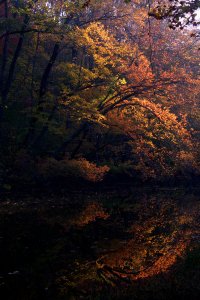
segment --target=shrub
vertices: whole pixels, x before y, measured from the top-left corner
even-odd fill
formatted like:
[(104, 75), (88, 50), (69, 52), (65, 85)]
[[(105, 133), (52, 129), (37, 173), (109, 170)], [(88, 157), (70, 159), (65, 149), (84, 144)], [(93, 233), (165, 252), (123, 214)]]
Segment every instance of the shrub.
[(84, 158), (68, 160), (69, 159), (64, 159), (59, 161), (53, 158), (49, 158), (44, 160), (40, 160), (38, 163), (38, 171), (40, 175), (43, 179), (64, 178), (78, 178), (93, 182), (97, 182), (102, 181), (105, 175), (109, 170), (109, 166), (98, 166), (94, 163), (88, 161)]

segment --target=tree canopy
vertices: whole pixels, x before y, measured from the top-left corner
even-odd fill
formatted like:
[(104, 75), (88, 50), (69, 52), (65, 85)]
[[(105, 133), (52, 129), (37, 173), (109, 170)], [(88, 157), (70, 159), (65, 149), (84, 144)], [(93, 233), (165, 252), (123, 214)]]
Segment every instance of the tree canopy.
[[(9, 1), (5, 0), (0, 2), (0, 13), (2, 17), (0, 28), (1, 98), (0, 131), (2, 161), (0, 167), (3, 173), (12, 177), (11, 182), (15, 182), (15, 176), (8, 175), (14, 170), (24, 178), (41, 178), (59, 173), (59, 178), (72, 175), (95, 181), (102, 180), (106, 173), (117, 174), (121, 172), (131, 177), (138, 177), (143, 179), (172, 177), (178, 174), (193, 176), (199, 174), (199, 68), (199, 57), (198, 22), (195, 17), (199, 1), (133, 1), (114, 0), (102, 1), (42, 1)], [(1, 183), (7, 185), (6, 176)], [(191, 23), (196, 28), (190, 28)], [(95, 177), (96, 172), (101, 174)], [(83, 175), (82, 168), (86, 170)]]

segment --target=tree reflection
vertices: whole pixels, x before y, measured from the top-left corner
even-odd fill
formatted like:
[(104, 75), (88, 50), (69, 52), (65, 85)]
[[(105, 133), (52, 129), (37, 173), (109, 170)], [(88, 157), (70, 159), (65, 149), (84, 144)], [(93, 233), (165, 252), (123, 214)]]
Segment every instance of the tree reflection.
[(152, 198), (143, 200), (137, 208), (135, 212), (138, 216), (138, 220), (133, 222), (131, 226), (126, 230), (133, 235), (124, 246), (113, 253), (100, 257), (97, 261), (97, 265), (98, 273), (105, 281), (113, 283), (121, 279), (137, 280), (138, 279), (151, 277), (164, 272), (168, 272), (171, 268), (179, 259), (183, 259), (187, 249), (191, 246), (193, 239), (200, 233), (199, 228), (199, 212), (200, 204), (197, 202), (191, 202), (184, 206), (179, 204), (172, 199), (165, 198), (159, 199), (157, 196)]

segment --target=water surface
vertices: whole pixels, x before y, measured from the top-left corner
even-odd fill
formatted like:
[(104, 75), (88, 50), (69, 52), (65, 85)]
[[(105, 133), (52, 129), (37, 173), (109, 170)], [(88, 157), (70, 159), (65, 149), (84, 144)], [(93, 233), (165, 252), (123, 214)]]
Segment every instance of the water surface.
[(0, 208), (1, 219), (0, 224), (0, 262), (1, 266), (0, 283), (1, 290), (7, 299), (18, 299), (22, 300), (35, 299), (176, 299), (199, 299), (200, 293), (200, 194), (198, 189), (193, 190), (175, 189), (135, 189), (128, 187), (119, 188), (103, 191), (81, 191), (58, 196), (29, 197), (2, 200)]

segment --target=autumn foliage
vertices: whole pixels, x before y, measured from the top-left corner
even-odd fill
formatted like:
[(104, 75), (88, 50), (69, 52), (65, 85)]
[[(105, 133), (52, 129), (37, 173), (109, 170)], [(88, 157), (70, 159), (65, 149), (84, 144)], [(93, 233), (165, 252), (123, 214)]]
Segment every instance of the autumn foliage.
[[(47, 1), (39, 0), (18, 5), (5, 1), (1, 3), (1, 12), (3, 19), (1, 30), (1, 93), (1, 154), (4, 158), (0, 166), (2, 173), (11, 174), (19, 154), (24, 151), (32, 158), (34, 166), (41, 160), (41, 173), (53, 177), (55, 164), (58, 172), (79, 173), (78, 177), (91, 181), (101, 181), (106, 173), (112, 174), (112, 170), (127, 164), (131, 178), (138, 177), (143, 180), (152, 179), (187, 178), (191, 180), (198, 177), (200, 172), (199, 149), (199, 42), (196, 35), (190, 33), (196, 29), (174, 30), (170, 29), (164, 17), (155, 18), (158, 7), (154, 5), (152, 9), (143, 1), (62, 1)], [(9, 179), (2, 177), (2, 184), (6, 185)]]

